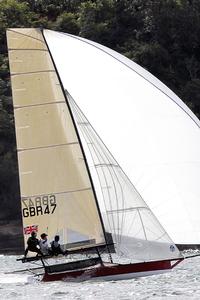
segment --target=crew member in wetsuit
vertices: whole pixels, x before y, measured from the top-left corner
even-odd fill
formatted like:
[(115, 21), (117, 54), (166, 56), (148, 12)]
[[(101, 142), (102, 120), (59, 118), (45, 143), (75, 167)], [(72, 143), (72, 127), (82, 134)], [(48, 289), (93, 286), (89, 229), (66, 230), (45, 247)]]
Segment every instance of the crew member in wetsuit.
[(58, 256), (56, 255), (61, 254), (66, 255), (67, 253), (67, 251), (63, 251), (59, 243), (59, 235), (57, 235), (54, 237), (54, 241), (51, 242), (51, 252), (52, 254)]
[(36, 238), (37, 234), (35, 231), (31, 232), (31, 236), (28, 238), (27, 245), (28, 245), (25, 251), (25, 252), (24, 256), (26, 257), (28, 253), (28, 251), (35, 252), (36, 252), (38, 256), (38, 254), (43, 255), (40, 249), (39, 248), (39, 240)]

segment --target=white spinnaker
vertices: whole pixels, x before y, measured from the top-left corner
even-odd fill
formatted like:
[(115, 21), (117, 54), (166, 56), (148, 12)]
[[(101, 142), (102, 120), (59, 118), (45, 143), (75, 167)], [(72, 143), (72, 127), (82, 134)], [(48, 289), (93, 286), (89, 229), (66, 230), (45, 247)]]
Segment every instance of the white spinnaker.
[(94, 195), (83, 154), (65, 98), (53, 64), (41, 31), (33, 28), (24, 29), (8, 29), (7, 35), (14, 110), (18, 157), (20, 183), (22, 214), (25, 244), (32, 230), (38, 231), (39, 236), (43, 231), (48, 234), (49, 240), (53, 240), (56, 234), (60, 235), (61, 244), (77, 248), (90, 245), (105, 244), (103, 231)]
[(183, 102), (170, 90), (150, 73), (131, 61), (117, 53), (96, 43), (77, 37), (45, 30), (45, 36), (64, 85), (80, 107), (128, 176), (166, 230), (175, 242), (179, 244), (200, 244), (200, 223), (199, 219), (200, 201), (200, 187), (199, 183), (200, 173), (200, 122)]
[[(107, 233), (111, 233), (117, 255), (117, 257), (121, 257), (135, 261), (144, 261), (168, 259), (180, 257), (180, 253), (166, 232), (159, 223), (151, 211), (114, 158), (102, 141), (70, 95), (68, 95), (68, 99), (79, 130), (80, 135), (89, 164), (91, 172), (102, 214), (105, 227)], [(112, 241), (108, 235), (108, 243)]]

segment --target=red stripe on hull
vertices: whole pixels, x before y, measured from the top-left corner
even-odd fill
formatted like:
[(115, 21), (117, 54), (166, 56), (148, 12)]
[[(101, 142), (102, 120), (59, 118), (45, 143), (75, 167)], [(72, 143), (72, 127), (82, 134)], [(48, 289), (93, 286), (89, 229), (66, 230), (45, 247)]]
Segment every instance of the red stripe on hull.
[(69, 271), (60, 273), (56, 273), (48, 274), (46, 271), (42, 280), (45, 281), (52, 281), (63, 280), (67, 281), (68, 280), (82, 278), (86, 280), (90, 278), (94, 278), (110, 276), (123, 275), (131, 273), (148, 273), (146, 274), (153, 272), (160, 272), (169, 270), (182, 261), (182, 259), (177, 259), (177, 263), (173, 264), (171, 264), (171, 260), (157, 261), (150, 262), (146, 262), (131, 264), (113, 264), (99, 265), (89, 269), (89, 268), (83, 270)]

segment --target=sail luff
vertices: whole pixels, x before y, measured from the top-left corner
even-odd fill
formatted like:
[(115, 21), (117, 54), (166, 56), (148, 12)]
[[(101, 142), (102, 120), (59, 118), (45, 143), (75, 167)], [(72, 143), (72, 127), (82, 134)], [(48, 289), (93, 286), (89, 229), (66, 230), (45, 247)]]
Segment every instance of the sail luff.
[(108, 244), (107, 242), (105, 229), (98, 202), (97, 197), (97, 196), (92, 178), (88, 164), (84, 149), (82, 143), (77, 127), (71, 108), (69, 104), (69, 102), (61, 79), (55, 63), (51, 52), (44, 34), (42, 29), (42, 31), (41, 31), (49, 53), (53, 64), (59, 81), (60, 85), (61, 88), (71, 117), (74, 127), (81, 149), (85, 163), (88, 174), (95, 200), (98, 213), (103, 231), (104, 236), (106, 244)]
[(96, 245), (106, 243), (92, 188), (81, 148), (65, 98), (46, 44), (40, 30), (32, 28), (28, 29), (8, 29), (7, 36), (9, 51), (9, 58), (12, 88), (18, 157), (21, 201), (25, 243), (28, 236), (33, 229), (39, 233), (48, 232), (49, 239), (53, 239), (55, 234), (59, 234), (63, 245), (72, 244), (79, 248), (78, 241)]

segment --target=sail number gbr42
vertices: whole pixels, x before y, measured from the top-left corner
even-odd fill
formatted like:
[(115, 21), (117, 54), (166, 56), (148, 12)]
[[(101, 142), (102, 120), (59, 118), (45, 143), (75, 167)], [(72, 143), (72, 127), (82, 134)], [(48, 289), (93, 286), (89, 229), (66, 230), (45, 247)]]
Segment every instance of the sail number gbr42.
[(23, 216), (24, 218), (29, 217), (33, 217), (48, 214), (52, 214), (55, 212), (57, 205), (56, 200), (56, 196), (52, 194), (51, 195), (47, 195), (32, 197), (22, 198), (22, 210)]

